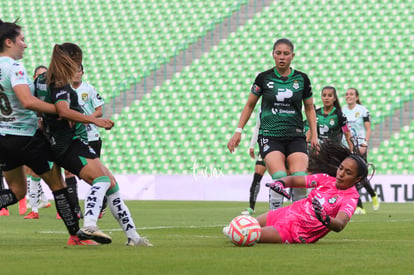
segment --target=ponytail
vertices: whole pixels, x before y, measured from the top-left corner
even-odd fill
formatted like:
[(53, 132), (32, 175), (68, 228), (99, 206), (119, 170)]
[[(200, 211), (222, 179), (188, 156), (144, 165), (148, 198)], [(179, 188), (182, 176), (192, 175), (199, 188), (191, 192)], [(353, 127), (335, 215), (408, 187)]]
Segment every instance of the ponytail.
[[(80, 64), (76, 62), (80, 59), (72, 58), (71, 55), (75, 55), (75, 52), (68, 52), (67, 48), (63, 45), (70, 43), (66, 43), (61, 45), (57, 44), (54, 47), (49, 67), (47, 73), (47, 86), (52, 84), (56, 87), (61, 87), (71, 82), (76, 73), (79, 69)], [(82, 56), (82, 54), (79, 55)]]

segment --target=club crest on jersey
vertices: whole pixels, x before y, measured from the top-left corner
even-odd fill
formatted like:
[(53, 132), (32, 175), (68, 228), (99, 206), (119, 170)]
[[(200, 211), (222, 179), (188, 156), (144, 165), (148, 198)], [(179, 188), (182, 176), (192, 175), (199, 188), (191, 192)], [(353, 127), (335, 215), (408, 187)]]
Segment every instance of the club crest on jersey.
[(335, 125), (335, 123), (334, 119), (331, 119), (329, 123), (331, 126)]
[(295, 90), (296, 89), (300, 88), (299, 82), (295, 80), (292, 86)]
[(82, 101), (86, 102), (87, 100), (88, 102), (88, 93), (82, 93), (81, 95)]
[(335, 203), (337, 201), (338, 197), (339, 196), (335, 196), (335, 197), (329, 199), (328, 202), (331, 204)]
[(355, 114), (355, 118), (359, 118), (361, 114), (359, 113), (361, 112), (356, 112)]

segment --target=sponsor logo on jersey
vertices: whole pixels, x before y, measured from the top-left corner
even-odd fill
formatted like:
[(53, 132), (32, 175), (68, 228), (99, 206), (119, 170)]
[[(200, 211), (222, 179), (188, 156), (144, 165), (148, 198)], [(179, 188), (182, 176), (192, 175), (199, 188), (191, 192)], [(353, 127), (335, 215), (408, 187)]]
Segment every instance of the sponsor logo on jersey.
[(46, 91), (47, 89), (47, 85), (43, 83), (37, 83), (36, 86), (37, 89), (42, 91)]
[(274, 88), (274, 83), (275, 82), (271, 81), (267, 83), (266, 86), (271, 89)]
[(319, 194), (318, 194), (313, 198), (316, 198), (319, 202), (322, 206), (325, 202), (325, 198), (323, 197)]
[(291, 98), (293, 95), (293, 91), (289, 89), (280, 88), (282, 89), (278, 89), (278, 94), (276, 96), (276, 100), (279, 102), (284, 102), (286, 98), (287, 99)]
[(17, 73), (16, 71), (16, 76), (20, 76), (20, 77), (24, 76), (24, 71), (18, 71)]
[(272, 108), (272, 110), (271, 110), (274, 115), (278, 114), (276, 113), (284, 114), (288, 114), (292, 115), (296, 113), (295, 110), (286, 110), (282, 109)]
[(66, 94), (67, 92), (64, 90), (62, 90), (57, 93), (56, 94), (56, 98), (58, 98), (62, 95)]

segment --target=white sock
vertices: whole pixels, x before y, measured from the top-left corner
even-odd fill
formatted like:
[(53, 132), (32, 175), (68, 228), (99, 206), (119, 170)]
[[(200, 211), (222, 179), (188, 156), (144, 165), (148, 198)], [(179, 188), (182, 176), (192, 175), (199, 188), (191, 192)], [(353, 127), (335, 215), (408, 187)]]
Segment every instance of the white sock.
[(30, 194), (29, 196), (30, 190), (31, 180), (31, 176), (27, 175), (26, 179), (27, 185), (26, 200), (27, 198), (27, 205), (29, 208), (29, 204), (31, 208), (30, 201)]
[(30, 183), (28, 186), (28, 195), (30, 204), (33, 212), (38, 213), (38, 185), (36, 181), (32, 178), (30, 179)]
[(136, 243), (139, 240), (140, 236), (137, 232), (133, 219), (128, 208), (122, 199), (120, 195), (119, 188), (117, 184), (116, 186), (109, 190), (107, 194), (108, 204), (112, 214), (116, 220), (117, 220), (125, 234), (127, 238), (133, 239)]
[(39, 192), (38, 197), (39, 201), (41, 201), (47, 203), (48, 201), (48, 200), (43, 190), (40, 179), (38, 182), (38, 188)]
[(32, 192), (36, 191), (37, 204), (39, 204), (40, 200), (40, 194), (41, 190), (39, 190), (39, 187), (41, 178), (39, 177), (37, 177), (31, 176), (31, 184), (30, 182), (31, 187), (30, 188), (34, 191)]
[(282, 207), (284, 198), (281, 194), (279, 194), (274, 191), (270, 189), (269, 190), (269, 208), (270, 210), (274, 210), (279, 208)]
[(84, 227), (92, 226), (96, 226), (97, 222), (103, 202), (103, 198), (108, 190), (111, 183), (109, 177), (105, 176), (101, 176), (93, 181), (92, 186), (86, 196), (85, 200), (84, 223), (83, 222)]

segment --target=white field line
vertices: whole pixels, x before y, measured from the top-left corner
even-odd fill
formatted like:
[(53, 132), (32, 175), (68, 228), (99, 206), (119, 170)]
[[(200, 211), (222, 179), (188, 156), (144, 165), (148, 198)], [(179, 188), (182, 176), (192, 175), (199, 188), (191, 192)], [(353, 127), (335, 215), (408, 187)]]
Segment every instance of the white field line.
[[(214, 228), (221, 228), (227, 225), (223, 224), (221, 225), (216, 225), (198, 226), (194, 225), (186, 226), (164, 226), (144, 227), (138, 227), (137, 229), (138, 231), (143, 230), (153, 230), (174, 229), (193, 229)], [(67, 234), (67, 231), (39, 231), (36, 233), (45, 234)], [(119, 232), (123, 230), (120, 228), (99, 228), (105, 232)]]
[[(137, 229), (138, 231), (143, 230), (154, 230), (175, 229), (193, 229), (214, 228), (221, 228), (227, 225), (228, 224), (221, 224), (217, 225), (211, 225), (199, 226), (195, 225), (183, 226), (164, 226), (142, 227), (138, 227)], [(380, 222), (385, 223), (405, 223), (410, 222), (408, 223), (414, 222), (414, 219), (392, 219), (390, 218)], [(40, 231), (37, 233), (44, 234), (67, 234), (67, 231)], [(123, 230), (120, 228), (100, 228), (105, 232), (119, 232)], [(355, 219), (350, 221), (350, 222), (355, 223), (378, 223), (378, 221), (368, 222), (370, 221), (362, 220), (355, 220)]]

